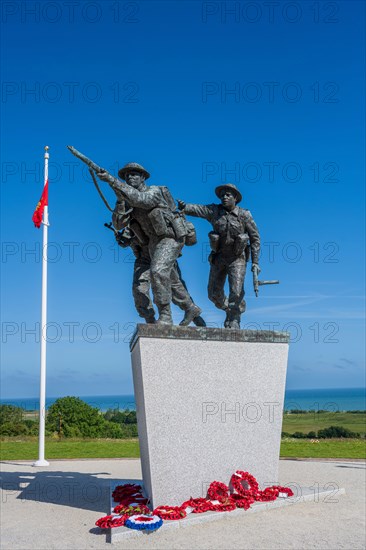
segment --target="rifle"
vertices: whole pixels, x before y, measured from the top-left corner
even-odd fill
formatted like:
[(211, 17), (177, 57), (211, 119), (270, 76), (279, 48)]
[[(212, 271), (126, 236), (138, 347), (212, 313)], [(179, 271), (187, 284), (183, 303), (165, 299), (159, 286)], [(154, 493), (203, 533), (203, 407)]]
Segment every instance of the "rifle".
[(258, 296), (259, 286), (274, 284), (278, 284), (281, 282), (278, 280), (262, 281), (258, 280), (258, 271), (256, 267), (253, 270), (253, 283), (254, 291), (257, 298)]
[[(103, 168), (95, 163), (72, 146), (67, 145), (67, 147), (71, 153), (88, 166), (89, 170), (97, 173), (104, 172), (107, 178), (107, 182), (112, 188), (116, 193), (118, 190), (117, 183), (118, 185), (118, 180), (107, 171)], [(100, 190), (98, 189), (99, 193), (101, 194)], [(102, 200), (106, 202), (105, 199)]]

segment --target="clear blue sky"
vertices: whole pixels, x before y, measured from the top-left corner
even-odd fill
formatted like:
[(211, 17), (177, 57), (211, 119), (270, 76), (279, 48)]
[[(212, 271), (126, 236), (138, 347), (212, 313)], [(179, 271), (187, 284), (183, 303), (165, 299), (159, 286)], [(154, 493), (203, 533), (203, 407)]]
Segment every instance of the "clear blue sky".
[[(260, 230), (263, 244), (261, 264), (263, 279), (281, 279), (280, 287), (261, 287), (259, 299), (254, 298), (250, 276), (246, 279), (247, 312), (242, 320), (243, 328), (287, 329), (292, 333), (287, 384), (289, 388), (351, 387), (364, 386), (364, 77), (364, 3), (359, 1), (335, 2), (281, 2), (270, 11), (264, 2), (225, 4), (239, 11), (226, 14), (224, 2), (111, 2), (78, 2), (73, 11), (62, 2), (15, 2), (3, 4), (2, 115), (2, 397), (38, 396), (39, 347), (32, 332), (40, 318), (41, 262), (42, 231), (34, 228), (30, 219), (42, 189), (43, 146), (50, 145), (50, 245), (48, 322), (49, 334), (47, 392), (51, 396), (64, 395), (127, 394), (132, 392), (128, 339), (137, 320), (131, 293), (132, 255), (116, 247), (112, 233), (102, 226), (111, 219), (84, 170), (65, 148), (70, 143), (111, 171), (129, 161), (141, 162), (151, 173), (151, 184), (168, 185), (175, 197), (191, 202), (215, 202), (214, 187), (228, 180), (238, 184), (244, 196), (242, 206), (251, 210)], [(222, 326), (223, 314), (208, 301), (206, 289), (209, 267), (206, 261), (208, 222), (197, 220), (198, 245), (185, 249), (180, 263), (187, 285), (211, 326)], [(113, 205), (113, 193), (104, 185), (104, 191)], [(177, 323), (183, 314), (174, 310)], [(36, 4), (38, 13), (28, 12)]]

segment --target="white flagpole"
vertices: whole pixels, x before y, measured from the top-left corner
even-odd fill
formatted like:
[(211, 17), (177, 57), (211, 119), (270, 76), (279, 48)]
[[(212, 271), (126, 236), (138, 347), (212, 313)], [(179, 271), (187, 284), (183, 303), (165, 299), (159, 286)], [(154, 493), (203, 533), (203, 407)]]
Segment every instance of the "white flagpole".
[[(47, 313), (47, 257), (48, 253), (47, 249), (48, 243), (48, 204), (44, 206), (43, 219), (43, 242), (42, 265), (42, 295), (41, 318), (41, 336), (40, 334), (41, 344), (40, 373), (40, 393), (39, 416), (39, 459), (32, 465), (37, 466), (47, 466), (50, 464), (45, 459), (45, 410), (46, 387), (46, 335)], [(48, 165), (49, 155), (48, 151), (49, 147), (46, 145), (44, 157), (45, 161), (44, 172), (44, 187), (47, 183), (48, 179)]]

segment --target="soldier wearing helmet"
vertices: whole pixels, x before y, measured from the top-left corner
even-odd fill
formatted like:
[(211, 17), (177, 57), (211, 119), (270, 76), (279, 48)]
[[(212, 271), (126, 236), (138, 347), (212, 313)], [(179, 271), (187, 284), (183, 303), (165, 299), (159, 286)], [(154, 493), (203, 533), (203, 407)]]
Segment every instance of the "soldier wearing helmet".
[[(119, 170), (118, 175), (120, 179), (116, 181), (113, 187), (117, 196), (117, 202), (115, 210), (115, 220), (119, 210), (124, 211), (126, 202), (132, 210), (130, 214), (132, 231), (136, 235), (140, 234), (145, 237), (150, 259), (150, 279), (153, 298), (159, 312), (159, 323), (172, 324), (171, 306), (172, 296), (172, 285), (177, 285), (174, 294), (174, 302), (177, 298), (177, 290), (179, 286), (179, 306), (186, 312), (182, 324), (187, 325), (201, 314), (201, 309), (194, 304), (186, 288), (177, 281), (176, 259), (180, 256), (185, 242), (187, 233), (183, 217), (176, 212), (175, 202), (167, 187), (157, 186), (147, 186), (145, 182), (150, 176), (149, 172), (138, 163), (129, 163)], [(104, 181), (108, 181), (108, 176), (106, 172), (98, 172), (98, 177)]]
[[(256, 269), (260, 271), (258, 264), (260, 245), (259, 233), (250, 211), (239, 207), (238, 203), (243, 199), (239, 189), (234, 185), (229, 183), (216, 187), (215, 192), (217, 196), (221, 200), (221, 204), (211, 204), (207, 205), (189, 204), (179, 200), (178, 208), (188, 215), (199, 217), (206, 219), (212, 224), (214, 230), (209, 233), (210, 244), (212, 249), (209, 259), (211, 265), (208, 286), (208, 297), (219, 309), (226, 311), (226, 318), (224, 324), (226, 328), (240, 329), (241, 314), (247, 309), (244, 298), (244, 282), (247, 261), (251, 255), (252, 265), (252, 271)], [(227, 277), (229, 286), (229, 296), (225, 295), (224, 287)]]

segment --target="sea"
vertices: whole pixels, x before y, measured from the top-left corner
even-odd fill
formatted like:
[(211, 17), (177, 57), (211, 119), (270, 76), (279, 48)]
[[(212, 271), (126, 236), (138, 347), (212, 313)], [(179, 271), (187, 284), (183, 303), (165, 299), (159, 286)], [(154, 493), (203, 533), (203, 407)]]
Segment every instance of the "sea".
[[(366, 410), (366, 388), (348, 388), (346, 389), (288, 389), (285, 393), (285, 410), (323, 410), (331, 412), (344, 411)], [(84, 401), (103, 412), (109, 409), (126, 410), (136, 410), (136, 405), (133, 395), (118, 395), (98, 396), (94, 395), (92, 396), (78, 396)], [(29, 411), (34, 411), (39, 410), (39, 401), (37, 397), (31, 398), (18, 398), (0, 399), (0, 404), (8, 404), (17, 406)], [(48, 397), (46, 400), (46, 408), (49, 408), (59, 397)]]

